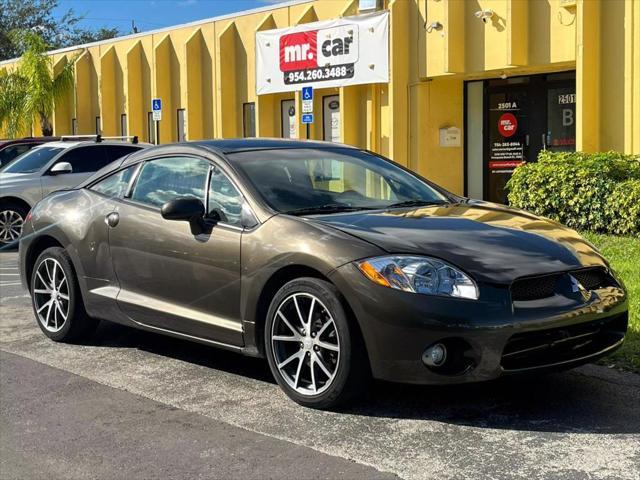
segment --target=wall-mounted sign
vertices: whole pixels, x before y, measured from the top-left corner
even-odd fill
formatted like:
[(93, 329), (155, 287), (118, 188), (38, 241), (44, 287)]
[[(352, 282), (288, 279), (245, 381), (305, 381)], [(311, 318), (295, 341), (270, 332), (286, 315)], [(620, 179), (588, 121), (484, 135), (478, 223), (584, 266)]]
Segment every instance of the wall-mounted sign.
[(450, 127), (446, 128), (439, 128), (439, 147), (461, 147), (461, 133), (459, 128), (455, 127)]
[(312, 86), (322, 88), (371, 83), (387, 83), (389, 79), (388, 50), (389, 12), (378, 12), (369, 14), (310, 23), (288, 28), (256, 32), (256, 94), (264, 94), (298, 90), (302, 86)]

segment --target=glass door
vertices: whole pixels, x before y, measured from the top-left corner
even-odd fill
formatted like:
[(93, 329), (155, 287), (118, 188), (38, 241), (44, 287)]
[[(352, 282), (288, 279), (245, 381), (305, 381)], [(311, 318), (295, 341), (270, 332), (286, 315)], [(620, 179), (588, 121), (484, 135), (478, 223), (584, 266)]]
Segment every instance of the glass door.
[(282, 138), (289, 138), (293, 139), (297, 138), (297, 120), (295, 106), (295, 100), (293, 99), (281, 100), (281, 134)]
[[(489, 201), (504, 204), (508, 203), (506, 185), (516, 167), (525, 162), (536, 161), (541, 150), (562, 151), (575, 151), (575, 107), (576, 103), (575, 72), (562, 73), (497, 79), (486, 81), (484, 94), (483, 143), (484, 172), (483, 176), (484, 198)], [(471, 158), (467, 152), (467, 161)]]
[(340, 108), (339, 95), (323, 96), (323, 140), (331, 142), (341, 142), (340, 113)]
[(486, 192), (485, 196), (490, 201), (500, 203), (507, 203), (507, 193), (504, 188), (516, 167), (529, 159), (530, 133), (530, 97), (527, 90), (517, 87), (511, 87), (489, 93), (488, 98), (488, 124), (486, 130), (488, 137), (486, 144), (486, 169), (488, 173), (485, 186)]

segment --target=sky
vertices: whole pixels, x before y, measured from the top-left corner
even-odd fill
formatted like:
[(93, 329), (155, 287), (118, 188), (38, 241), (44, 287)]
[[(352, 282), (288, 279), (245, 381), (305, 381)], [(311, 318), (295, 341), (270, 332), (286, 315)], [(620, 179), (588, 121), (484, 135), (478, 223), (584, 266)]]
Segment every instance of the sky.
[(55, 12), (56, 17), (61, 17), (68, 9), (73, 9), (76, 15), (85, 17), (81, 25), (88, 28), (98, 28), (102, 26), (117, 27), (125, 34), (132, 33), (131, 21), (133, 20), (139, 31), (147, 31), (240, 11), (255, 8), (264, 7), (282, 0), (59, 0), (59, 4)]

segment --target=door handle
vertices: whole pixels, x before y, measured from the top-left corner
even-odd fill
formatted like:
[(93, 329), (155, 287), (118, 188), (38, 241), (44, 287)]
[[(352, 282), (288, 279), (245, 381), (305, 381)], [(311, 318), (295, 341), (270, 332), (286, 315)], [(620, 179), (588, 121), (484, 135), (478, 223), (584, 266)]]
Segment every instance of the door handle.
[(116, 212), (110, 212), (105, 218), (105, 222), (108, 226), (113, 228), (114, 227), (119, 223), (119, 214)]

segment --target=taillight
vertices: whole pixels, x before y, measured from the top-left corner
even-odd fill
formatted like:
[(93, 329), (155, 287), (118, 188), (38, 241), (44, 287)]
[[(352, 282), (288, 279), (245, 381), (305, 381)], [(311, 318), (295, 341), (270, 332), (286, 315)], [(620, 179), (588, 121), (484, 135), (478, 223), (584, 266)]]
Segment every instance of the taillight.
[(30, 210), (26, 217), (25, 222), (30, 222), (32, 219), (32, 213)]

